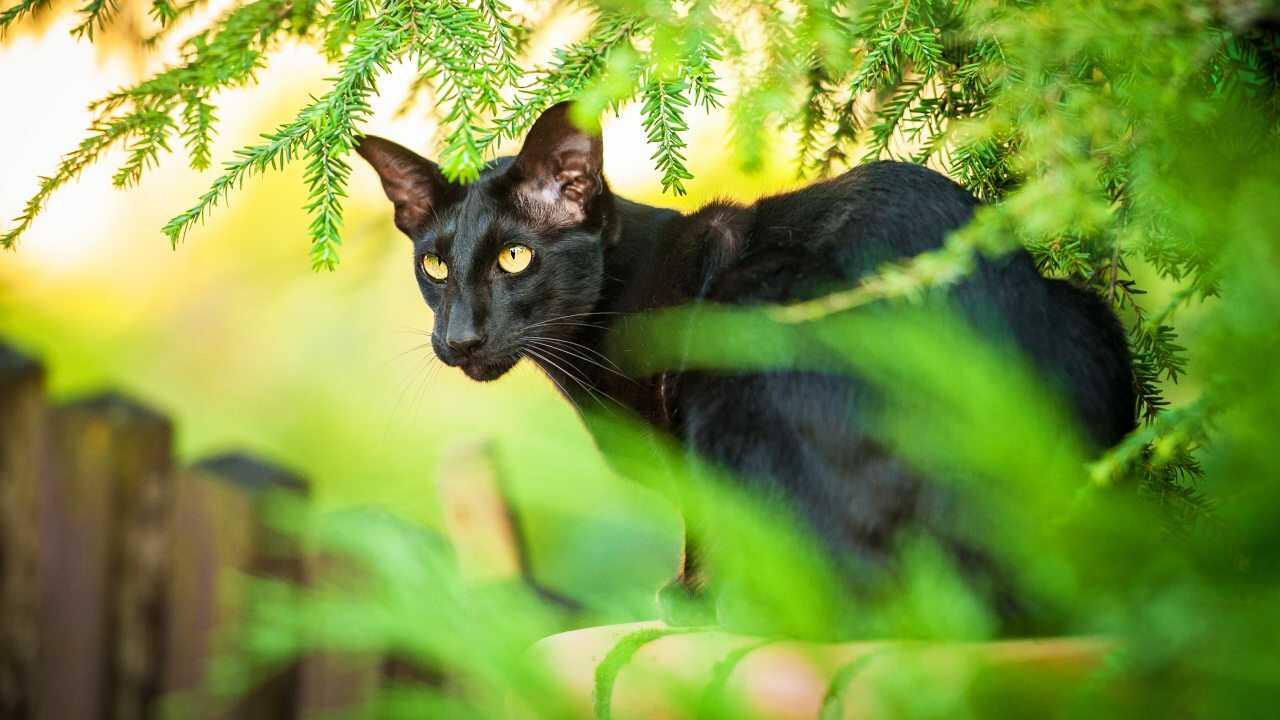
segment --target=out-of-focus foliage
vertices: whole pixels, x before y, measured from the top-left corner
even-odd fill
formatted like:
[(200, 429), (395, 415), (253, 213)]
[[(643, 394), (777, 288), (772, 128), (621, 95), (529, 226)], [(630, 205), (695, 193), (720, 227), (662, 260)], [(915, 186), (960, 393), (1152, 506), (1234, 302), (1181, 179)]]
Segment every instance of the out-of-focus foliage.
[[(128, 151), (114, 182), (127, 187), (180, 141), (197, 169), (209, 166), (218, 91), (248, 84), (287, 38), (318, 44), (338, 68), (330, 89), (225, 165), (209, 192), (164, 228), (173, 242), (248, 177), (296, 160), (305, 163), (314, 265), (336, 265), (349, 154), (379, 79), (395, 62), (415, 62), (423, 75), (417, 87), (450, 129), (438, 158), (451, 178), (472, 179), (496, 143), (518, 138), (547, 105), (573, 97), (584, 122), (627, 103), (638, 103), (664, 189), (684, 192), (687, 114), (723, 104), (734, 120), (730, 157), (751, 168), (781, 131), (801, 148), (800, 172), (819, 178), (865, 159), (895, 157), (937, 166), (991, 204), (945, 249), (890, 268), (857, 288), (809, 304), (748, 315), (706, 314), (695, 320), (715, 324), (691, 359), (707, 367), (803, 365), (788, 338), (800, 328), (825, 338), (859, 373), (903, 392), (901, 410), (877, 418), (875, 431), (912, 462), (967, 489), (982, 529), (1024, 587), (1059, 619), (1054, 630), (1112, 634), (1124, 648), (1094, 691), (1119, 690), (1101, 705), (1085, 697), (1060, 709), (1067, 715), (1257, 717), (1273, 708), (1280, 668), (1270, 639), (1280, 632), (1280, 461), (1273, 438), (1280, 407), (1280, 143), (1280, 6), (1263, 0), (1109, 2), (964, 0), (589, 2), (595, 24), (544, 67), (525, 66), (523, 17), (495, 0), (258, 0), (237, 5), (189, 38), (182, 63), (95, 103), (99, 121), (40, 187), (2, 243), (13, 246), (53, 192), (114, 146)], [(442, 687), (418, 687), (378, 698), (382, 714), (491, 717), (509, 690), (556, 716), (558, 706), (520, 655), (528, 640), (564, 626), (519, 589), (477, 590), (458, 582), (441, 547), (384, 519), (352, 516), (318, 521), (315, 541), (368, 566), (368, 582), (344, 592), (267, 588), (245, 650), (221, 679), (230, 688), (306, 646), (391, 651), (456, 678)], [(848, 596), (786, 523), (621, 423), (619, 444), (634, 446), (636, 478), (682, 492), (685, 508), (709, 535), (736, 539), (716, 560), (742, 623), (788, 634), (983, 639), (994, 631), (990, 609), (925, 539), (906, 540), (896, 587), (873, 598)], [(945, 320), (914, 307), (963, 273), (975, 252), (994, 253), (1027, 246), (1044, 272), (1091, 287), (1114, 303), (1129, 328), (1144, 427), (1100, 459), (1085, 457), (1044, 393), (1017, 368)], [(934, 694), (884, 690), (913, 716), (982, 716), (966, 694)], [(45, 3), (21, 0), (0, 13), (0, 28), (14, 25)], [(1175, 404), (1165, 395), (1190, 368), (1205, 382)], [(109, 20), (113, 3), (85, 5), (85, 33)], [(193, 2), (153, 7), (161, 25), (187, 13)], [(560, 6), (534, 4), (530, 16), (550, 17)], [(891, 314), (858, 313), (871, 302), (890, 305)], [(589, 603), (611, 618), (608, 594)], [(653, 363), (671, 362), (655, 342)]]
[[(734, 157), (745, 166), (758, 164), (769, 129), (777, 126), (796, 132), (802, 173), (825, 176), (859, 160), (892, 157), (935, 164), (995, 206), (954, 248), (916, 261), (855, 292), (901, 295), (957, 278), (974, 247), (994, 253), (1020, 242), (1031, 250), (1044, 271), (1092, 286), (1128, 315), (1142, 415), (1151, 422), (1167, 404), (1160, 387), (1181, 377), (1188, 361), (1175, 320), (1180, 308), (1219, 292), (1212, 251), (1192, 239), (1204, 226), (1187, 227), (1171, 177), (1169, 148), (1234, 121), (1242, 103), (1251, 122), (1225, 151), (1249, 156), (1280, 127), (1280, 56), (1273, 5), (1267, 3), (1193, 2), (1126, 3), (953, 1), (598, 3), (593, 24), (582, 39), (560, 48), (546, 67), (527, 68), (520, 61), (528, 31), (522, 15), (497, 0), (348, 1), (262, 0), (235, 5), (185, 41), (181, 63), (92, 103), (97, 117), (89, 135), (46, 178), (0, 243), (13, 246), (54, 192), (113, 147), (128, 151), (112, 181), (125, 188), (181, 141), (195, 169), (209, 168), (218, 91), (253, 83), (277, 46), (291, 38), (318, 44), (339, 67), (329, 90), (226, 164), (208, 191), (163, 228), (173, 243), (250, 176), (299, 160), (305, 162), (314, 267), (333, 269), (338, 259), (351, 146), (369, 112), (368, 98), (394, 62), (416, 62), (421, 78), (414, 92), (428, 95), (449, 132), (438, 158), (448, 176), (473, 180), (497, 141), (518, 139), (542, 110), (561, 99), (578, 99), (578, 117), (593, 123), (601, 111), (637, 101), (664, 189), (684, 194), (686, 112), (728, 104), (734, 121)], [(1199, 498), (1184, 481), (1199, 471), (1185, 450), (1202, 437), (1196, 425), (1214, 406), (1207, 401), (1196, 414), (1185, 413), (1172, 467), (1143, 474), (1151, 491), (1195, 503)], [(95, 2), (82, 7), (82, 35), (111, 22), (119, 4)], [(150, 13), (163, 33), (197, 4), (160, 3)], [(0, 29), (15, 25), (47, 4), (23, 0), (0, 12)], [(1167, 298), (1147, 299), (1143, 272), (1169, 280), (1175, 289)], [(531, 6), (544, 17), (558, 8)]]

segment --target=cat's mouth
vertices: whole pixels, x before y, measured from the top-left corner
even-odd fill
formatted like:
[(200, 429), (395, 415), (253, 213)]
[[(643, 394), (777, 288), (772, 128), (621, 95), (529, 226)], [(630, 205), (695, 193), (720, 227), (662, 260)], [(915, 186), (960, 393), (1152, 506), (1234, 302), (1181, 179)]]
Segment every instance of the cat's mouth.
[(496, 358), (477, 358), (465, 360), (458, 365), (468, 377), (475, 381), (486, 382), (494, 380), (500, 377), (513, 367), (519, 361), (519, 354)]

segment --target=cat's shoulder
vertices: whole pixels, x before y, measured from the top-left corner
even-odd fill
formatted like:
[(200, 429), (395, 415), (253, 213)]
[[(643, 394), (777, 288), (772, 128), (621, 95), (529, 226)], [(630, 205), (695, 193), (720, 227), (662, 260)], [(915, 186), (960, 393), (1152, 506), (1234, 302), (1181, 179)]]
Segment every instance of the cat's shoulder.
[(941, 246), (945, 235), (968, 221), (979, 201), (944, 175), (926, 167), (905, 162), (883, 161), (862, 164), (840, 175), (745, 205), (715, 202), (688, 216), (689, 230), (697, 232), (706, 251), (701, 296), (728, 302), (793, 299), (859, 278), (880, 265)]
[(700, 295), (704, 294), (712, 279), (741, 256), (747, 246), (748, 236), (754, 223), (755, 209), (753, 205), (744, 205), (725, 199), (717, 199), (681, 219), (678, 233), (682, 244), (694, 246), (702, 261), (699, 276)]

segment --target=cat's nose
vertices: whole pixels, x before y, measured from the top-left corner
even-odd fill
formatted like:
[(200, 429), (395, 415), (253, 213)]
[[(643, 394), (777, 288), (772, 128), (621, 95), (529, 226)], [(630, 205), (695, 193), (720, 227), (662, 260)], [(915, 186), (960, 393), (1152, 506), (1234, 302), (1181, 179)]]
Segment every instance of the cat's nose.
[(451, 336), (446, 338), (446, 343), (450, 349), (462, 355), (470, 355), (482, 345), (484, 341), (484, 337), (475, 332), (458, 336)]

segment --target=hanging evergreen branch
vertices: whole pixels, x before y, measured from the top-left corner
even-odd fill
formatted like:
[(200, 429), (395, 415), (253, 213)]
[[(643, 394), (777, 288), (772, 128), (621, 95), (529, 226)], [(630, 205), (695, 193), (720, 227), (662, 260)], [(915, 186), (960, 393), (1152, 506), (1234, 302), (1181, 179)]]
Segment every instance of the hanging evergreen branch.
[(118, 188), (125, 188), (138, 183), (144, 171), (157, 165), (160, 152), (170, 152), (166, 139), (174, 126), (173, 119), (165, 112), (152, 112), (144, 117), (142, 126), (137, 138), (128, 146), (128, 159), (112, 178), (113, 185)]
[[(125, 153), (112, 182), (131, 187), (179, 142), (196, 170), (211, 166), (220, 92), (251, 85), (285, 40), (316, 45), (338, 68), (328, 90), (257, 143), (237, 151), (197, 202), (162, 228), (173, 244), (250, 176), (304, 159), (313, 266), (332, 270), (337, 261), (350, 149), (368, 115), (377, 80), (399, 61), (415, 62), (418, 70), (406, 107), (428, 93), (444, 131), (437, 158), (450, 179), (474, 180), (497, 143), (520, 139), (543, 110), (561, 100), (580, 99), (592, 111), (637, 103), (664, 191), (679, 195), (688, 191), (688, 112), (726, 107), (732, 125), (731, 153), (742, 168), (763, 168), (779, 128), (797, 133), (800, 172), (819, 177), (841, 171), (856, 158), (904, 158), (942, 168), (990, 206), (941, 250), (886, 269), (859, 288), (780, 313), (806, 318), (876, 300), (910, 298), (960, 277), (976, 252), (995, 253), (1022, 244), (1044, 273), (1089, 287), (1110, 301), (1127, 318), (1141, 415), (1158, 424), (1169, 406), (1163, 389), (1183, 376), (1188, 362), (1175, 309), (1220, 292), (1212, 219), (1187, 220), (1187, 198), (1172, 191), (1165, 178), (1180, 172), (1166, 158), (1175, 140), (1236, 120), (1236, 108), (1255, 108), (1262, 132), (1240, 134), (1242, 158), (1268, 153), (1280, 137), (1280, 36), (1266, 23), (1216, 17), (1217, 3), (1191, 12), (1176, 3), (1145, 5), (1058, 0), (1007, 2), (996, 0), (870, 0), (853, 5), (812, 0), (587, 1), (595, 18), (585, 35), (557, 49), (545, 67), (523, 67), (529, 24), (502, 0), (247, 0), (207, 22), (182, 43), (180, 62), (96, 102), (87, 136), (44, 177), (0, 242), (11, 248), (32, 225), (54, 193), (113, 150)], [(1196, 468), (1193, 448), (1145, 476), (1175, 504), (1193, 497), (1182, 484)], [(150, 0), (145, 10), (157, 27), (144, 44), (155, 45), (206, 1)], [(92, 40), (129, 6), (110, 0), (87, 0), (74, 31)], [(47, 0), (18, 0), (0, 12), (0, 33), (47, 8)], [(1174, 300), (1151, 309), (1145, 283), (1152, 272), (1168, 284)], [(732, 93), (721, 87), (726, 72), (734, 78)]]
[(47, 8), (52, 0), (21, 0), (15, 4), (0, 12), (0, 38), (3, 37), (9, 26), (28, 16), (32, 16)]
[(683, 119), (683, 112), (689, 105), (688, 84), (681, 80), (669, 81), (651, 77), (644, 85), (642, 107), (643, 125), (648, 141), (656, 147), (652, 157), (658, 170), (662, 172), (663, 191), (671, 190), (677, 195), (687, 194), (682, 181), (692, 178), (686, 166), (685, 148), (687, 144), (681, 135), (689, 128)]
[(1171, 510), (1165, 516), (1170, 530), (1183, 531), (1212, 509), (1212, 501), (1195, 487), (1204, 474), (1195, 454), (1209, 443), (1209, 431), (1216, 413), (1204, 396), (1184, 406), (1164, 413), (1159, 419), (1136, 432), (1088, 467), (1093, 487), (1107, 487), (1128, 482)]
[(183, 126), (182, 136), (190, 157), (190, 164), (193, 169), (202, 170), (207, 169), (211, 162), (211, 142), (215, 131), (214, 126), (216, 122), (215, 108), (209, 103), (206, 95), (199, 91), (188, 91), (183, 94), (184, 103), (182, 113)]
[(831, 143), (823, 143), (822, 136), (826, 132), (833, 102), (832, 90), (825, 72), (815, 62), (808, 75), (806, 91), (806, 101), (801, 108), (798, 122), (799, 134), (797, 149), (799, 170), (802, 175), (822, 176), (830, 172), (823, 167), (824, 160), (834, 157), (824, 151)]
[(359, 34), (332, 89), (300, 115), (299, 120), (306, 117), (312, 127), (310, 133), (301, 135), (309, 160), (304, 179), (309, 187), (309, 202), (305, 207), (311, 213), (312, 263), (314, 269), (335, 270), (338, 260), (337, 247), (341, 244), (342, 202), (351, 168), (344, 159), (354, 145), (358, 125), (371, 113), (367, 98), (373, 91), (377, 75), (388, 71), (390, 62), (404, 49), (409, 33), (408, 24), (388, 7), (368, 24), (366, 31)]
[(524, 87), (516, 98), (506, 105), (486, 138), (488, 144), (500, 139), (517, 140), (533, 124), (542, 111), (560, 101), (576, 96), (588, 88), (606, 68), (615, 51), (629, 45), (632, 38), (646, 29), (648, 24), (642, 19), (622, 14), (602, 13), (589, 30), (586, 39), (555, 50), (551, 66), (534, 71), (535, 81)]
[[(723, 60), (723, 51), (707, 24), (711, 22), (709, 18), (691, 14), (690, 21), (695, 23), (687, 32), (688, 43), (689, 48), (683, 59), (682, 71), (689, 85), (693, 104), (706, 112), (722, 107), (724, 94), (719, 87), (720, 77), (716, 69), (716, 64)], [(702, 3), (699, 7), (706, 7), (706, 3)]]
[(154, 49), (159, 43), (170, 35), (179, 21), (207, 4), (208, 0), (190, 0), (179, 5), (174, 4), (168, 0), (154, 0), (150, 15), (160, 27), (153, 33), (142, 40), (142, 46), (146, 49)]
[(168, 151), (168, 137), (178, 127), (170, 116), (185, 93), (188, 107), (198, 106), (183, 114), (183, 135), (191, 152), (191, 165), (199, 170), (209, 165), (208, 147), (214, 120), (213, 109), (197, 99), (203, 94), (248, 82), (262, 63), (269, 42), (282, 28), (293, 7), (289, 0), (257, 0), (226, 15), (211, 39), (207, 30), (188, 41), (190, 56), (188, 61), (132, 88), (119, 90), (89, 105), (98, 113), (89, 137), (78, 148), (64, 157), (54, 174), (41, 179), (40, 186), (10, 230), (0, 237), (0, 247), (12, 247), (43, 209), (49, 197), (112, 147), (132, 141), (129, 160), (112, 178), (118, 188), (137, 183), (144, 170), (157, 164), (160, 151)]
[(340, 243), (341, 205), (350, 168), (343, 158), (354, 144), (356, 123), (366, 118), (370, 111), (367, 100), (378, 74), (389, 70), (389, 64), (403, 48), (409, 35), (408, 19), (388, 9), (366, 24), (366, 32), (360, 34), (331, 90), (301, 111), (296, 118), (265, 138), (268, 142), (237, 151), (240, 160), (227, 164), (223, 173), (193, 207), (170, 220), (163, 230), (173, 244), (178, 243), (194, 222), (201, 221), (212, 206), (225, 199), (233, 187), (239, 187), (246, 177), (269, 168), (280, 169), (303, 150), (310, 156), (305, 178), (309, 188), (309, 201), (306, 208), (312, 216), (312, 262), (315, 269), (335, 269), (337, 261), (337, 247)]
[(127, 104), (136, 108), (151, 107), (185, 93), (208, 95), (215, 91), (244, 85), (256, 81), (256, 72), (265, 66), (265, 56), (274, 47), (273, 43), (296, 8), (292, 0), (255, 0), (224, 15), (217, 24), (216, 32), (209, 30), (198, 33), (184, 43), (184, 63), (166, 70), (136, 86), (119, 90), (91, 104), (90, 108), (102, 114), (114, 112)]
[(157, 115), (143, 111), (133, 113), (105, 123), (97, 123), (91, 127), (89, 136), (82, 141), (77, 148), (63, 158), (54, 174), (40, 178), (38, 190), (27, 202), (12, 228), (0, 238), (0, 247), (11, 248), (44, 208), (50, 196), (64, 185), (78, 177), (85, 168), (95, 163), (106, 150), (127, 138), (145, 130), (148, 126), (156, 121)]
[(103, 29), (119, 9), (119, 0), (89, 0), (89, 2), (78, 11), (85, 16), (84, 20), (72, 30), (72, 34), (78, 37), (85, 37), (92, 42), (95, 29)]
[(329, 60), (337, 61), (341, 59), (343, 49), (350, 41), (360, 23), (369, 18), (374, 11), (373, 3), (369, 0), (335, 0), (330, 13), (326, 17), (324, 23), (325, 27), (323, 49)]
[(236, 150), (237, 160), (225, 163), (223, 174), (215, 180), (209, 190), (202, 194), (194, 206), (172, 219), (161, 229), (175, 247), (182, 239), (192, 224), (202, 221), (209, 210), (218, 203), (226, 199), (232, 189), (241, 187), (246, 177), (264, 172), (268, 169), (281, 170), (294, 159), (300, 142), (309, 130), (309, 125), (295, 121), (283, 125), (275, 131), (263, 135), (265, 143)]
[(447, 108), (442, 117), (450, 132), (439, 161), (443, 172), (451, 179), (469, 182), (477, 178), (484, 164), (481, 128), (489, 113), (496, 108), (499, 97), (497, 88), (503, 86), (507, 71), (500, 64), (496, 69), (491, 63), (495, 54), (490, 45), (494, 28), (488, 25), (480, 12), (461, 3), (411, 1), (410, 8), (414, 30), (419, 34), (419, 71), (437, 85), (438, 101)]
[(870, 134), (863, 162), (869, 162), (890, 156), (890, 144), (900, 130), (902, 124), (908, 113), (919, 100), (928, 80), (922, 77), (904, 81), (894, 89), (892, 97), (884, 104), (877, 116), (877, 122), (869, 127)]
[(168, 0), (153, 0), (149, 14), (152, 19), (163, 28), (178, 18), (180, 11), (178, 7)]

